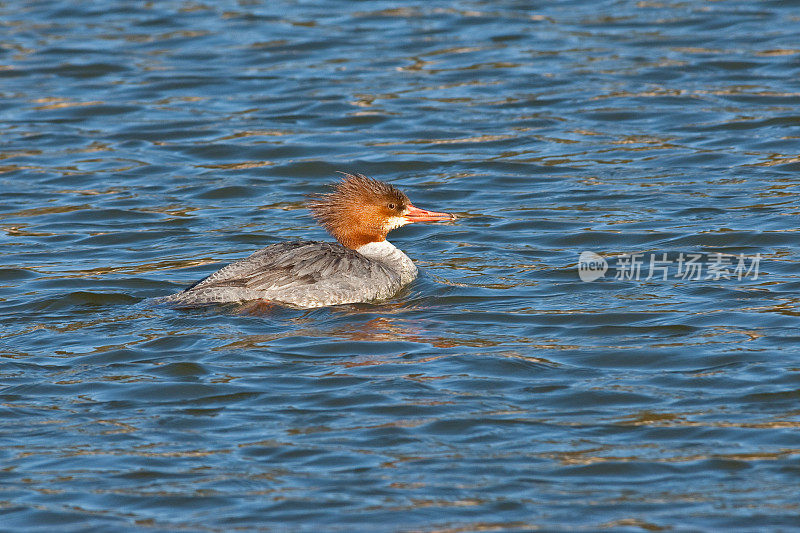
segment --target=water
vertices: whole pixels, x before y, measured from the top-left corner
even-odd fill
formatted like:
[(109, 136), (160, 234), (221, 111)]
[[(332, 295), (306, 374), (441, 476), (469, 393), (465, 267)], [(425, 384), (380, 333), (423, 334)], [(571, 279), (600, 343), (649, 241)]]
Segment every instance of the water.
[[(0, 5), (0, 407), (0, 509), (4, 529), (20, 531), (436, 531), (785, 529), (798, 524), (800, 475), (798, 215), (800, 56), (798, 2), (719, 2), (211, 2), (7, 2)], [(303, 209), (304, 194), (322, 191), (338, 170), (362, 172), (399, 185), (419, 207), (457, 212), (458, 223), (408, 226), (390, 236), (424, 271), (419, 280), (388, 302), (304, 311), (285, 308), (254, 316), (227, 308), (182, 312), (152, 302), (265, 245), (285, 239), (326, 237)], [(681, 279), (676, 272), (680, 253), (760, 258), (758, 279)], [(637, 253), (672, 260), (667, 279), (623, 279), (616, 256)], [(589, 283), (578, 278), (578, 256), (588, 250), (610, 262), (605, 277)]]

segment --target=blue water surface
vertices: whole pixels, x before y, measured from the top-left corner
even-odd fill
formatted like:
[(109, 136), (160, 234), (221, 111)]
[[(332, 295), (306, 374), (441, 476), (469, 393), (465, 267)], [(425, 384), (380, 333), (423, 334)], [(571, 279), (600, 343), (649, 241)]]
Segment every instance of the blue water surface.
[[(0, 2), (0, 528), (10, 531), (367, 531), (371, 532), (788, 530), (800, 524), (800, 328), (798, 172), (800, 168), (800, 4), (786, 1), (368, 1), (31, 1)], [(338, 171), (360, 172), (396, 184), (420, 207), (458, 213), (455, 224), (407, 225), (390, 238), (418, 263), (422, 277), (388, 301), (310, 310), (275, 308), (256, 314), (233, 306), (179, 311), (153, 302), (274, 241), (328, 238), (304, 209), (306, 194), (323, 192)], [(581, 252), (598, 254), (610, 268), (596, 281), (582, 281), (578, 269)], [(696, 279), (679, 275), (678, 257), (701, 254), (705, 271)], [(726, 275), (708, 275), (714, 257), (733, 259)], [(643, 260), (637, 276), (623, 266), (633, 253)], [(667, 272), (650, 271), (650, 260), (668, 260)], [(736, 275), (737, 257), (758, 269)]]

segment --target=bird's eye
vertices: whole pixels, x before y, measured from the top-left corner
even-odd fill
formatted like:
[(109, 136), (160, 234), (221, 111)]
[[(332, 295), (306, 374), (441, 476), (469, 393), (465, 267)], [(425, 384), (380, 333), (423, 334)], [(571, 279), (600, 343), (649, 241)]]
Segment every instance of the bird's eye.
[(389, 203), (388, 206), (388, 207), (390, 210), (394, 210), (396, 207), (397, 206), (393, 203)]

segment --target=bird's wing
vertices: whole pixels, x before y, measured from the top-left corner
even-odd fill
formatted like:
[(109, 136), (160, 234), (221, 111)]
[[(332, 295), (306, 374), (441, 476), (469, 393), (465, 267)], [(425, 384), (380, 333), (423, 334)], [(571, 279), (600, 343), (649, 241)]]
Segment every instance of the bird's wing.
[(308, 241), (293, 241), (274, 244), (262, 249), (243, 259), (230, 264), (217, 271), (187, 288), (184, 292), (213, 288), (231, 287), (258, 290), (273, 289), (300, 284), (307, 286), (316, 284), (321, 281), (343, 276), (353, 279), (369, 279), (378, 273), (386, 277), (394, 274), (382, 264), (337, 243)]

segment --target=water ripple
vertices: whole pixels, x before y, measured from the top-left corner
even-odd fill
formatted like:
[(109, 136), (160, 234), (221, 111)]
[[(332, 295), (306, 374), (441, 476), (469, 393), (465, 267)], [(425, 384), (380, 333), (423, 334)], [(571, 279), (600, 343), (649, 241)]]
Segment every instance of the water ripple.
[[(57, 0), (0, 6), (0, 191), (0, 398), (4, 527), (22, 530), (167, 530), (412, 531), (789, 528), (796, 525), (798, 367), (795, 362), (800, 281), (797, 274), (797, 18), (788, 3), (563, 2), (546, 5), (441, 1), (411, 4), (322, 2), (102, 2), (91, 6)], [(423, 268), (420, 279), (389, 301), (306, 311), (227, 306), (182, 313), (152, 302), (267, 244), (293, 238), (326, 238), (304, 210), (305, 194), (319, 191), (342, 169), (396, 182), (420, 206), (459, 213), (457, 224), (407, 226), (391, 236)], [(758, 279), (625, 279), (613, 269), (593, 283), (581, 282), (576, 268), (583, 250), (606, 257), (721, 253), (761, 258)]]

